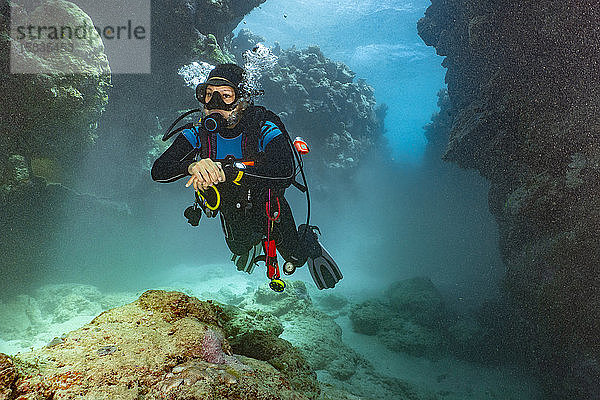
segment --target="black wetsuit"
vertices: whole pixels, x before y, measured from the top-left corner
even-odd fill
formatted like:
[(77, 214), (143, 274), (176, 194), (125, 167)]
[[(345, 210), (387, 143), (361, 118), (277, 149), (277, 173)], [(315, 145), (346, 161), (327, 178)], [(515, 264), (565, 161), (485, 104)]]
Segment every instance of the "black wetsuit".
[(178, 135), (171, 146), (155, 161), (151, 171), (153, 179), (158, 182), (172, 182), (183, 177), (189, 177), (188, 168), (190, 164), (199, 159), (209, 157), (215, 161), (222, 161), (227, 156), (232, 156), (237, 160), (254, 161), (254, 165), (241, 170), (233, 167), (224, 168), (227, 181), (215, 185), (221, 194), (220, 216), (227, 245), (235, 255), (243, 255), (267, 236), (267, 222), (266, 205), (270, 195), (271, 200), (270, 205), (271, 213), (280, 210), (279, 217), (273, 225), (271, 236), (276, 242), (277, 248), (285, 260), (299, 267), (306, 261), (306, 252), (300, 243), (298, 233), (290, 207), (284, 197), (285, 190), (291, 183), (294, 178), (294, 166), (293, 155), (284, 126), (275, 113), (258, 106), (248, 106), (236, 127), (223, 129), (217, 134), (210, 134), (200, 128), (187, 129)]

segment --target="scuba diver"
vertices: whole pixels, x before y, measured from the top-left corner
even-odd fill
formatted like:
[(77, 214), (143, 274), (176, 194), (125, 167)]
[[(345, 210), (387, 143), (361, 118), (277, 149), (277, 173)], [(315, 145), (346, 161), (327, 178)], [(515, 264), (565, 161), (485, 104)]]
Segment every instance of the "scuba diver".
[[(318, 289), (333, 288), (343, 277), (335, 261), (319, 242), (317, 237), (318, 227), (310, 225), (310, 201), (300, 155), (308, 153), (308, 148), (301, 138), (292, 141), (279, 117), (262, 106), (255, 106), (252, 101), (253, 95), (245, 79), (245, 70), (235, 64), (219, 64), (210, 73), (205, 82), (196, 86), (196, 98), (204, 107), (189, 111), (178, 118), (163, 135), (163, 141), (179, 132), (171, 146), (154, 162), (151, 172), (153, 180), (160, 182), (172, 182), (184, 177), (189, 178), (185, 187), (194, 186), (196, 202), (183, 212), (191, 225), (198, 225), (202, 212), (209, 217), (219, 215), (226, 242), (233, 255), (232, 260), (240, 271), (251, 273), (258, 261), (265, 261), (271, 289), (282, 292), (286, 284), (280, 279), (277, 250), (284, 260), (283, 271), (287, 276), (306, 263)], [(290, 207), (284, 196), (285, 191), (291, 184), (306, 192), (308, 204), (307, 222), (297, 228)], [(201, 120), (172, 129), (178, 122), (193, 112), (201, 113)], [(305, 186), (295, 181), (299, 171), (302, 175)]]

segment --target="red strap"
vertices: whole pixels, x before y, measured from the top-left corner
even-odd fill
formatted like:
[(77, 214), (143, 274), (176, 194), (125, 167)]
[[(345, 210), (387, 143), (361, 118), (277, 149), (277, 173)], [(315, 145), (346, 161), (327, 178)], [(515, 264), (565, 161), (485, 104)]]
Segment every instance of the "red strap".
[(269, 221), (276, 221), (280, 218), (281, 212), (280, 202), (278, 197), (276, 197), (277, 206), (278, 206), (277, 216), (275, 217), (271, 217), (270, 208), (270, 188), (269, 191), (269, 199), (266, 204), (266, 212), (268, 220)]
[(268, 240), (270, 241), (265, 241), (265, 250), (267, 254), (267, 257), (271, 258), (275, 258), (276, 256), (276, 245), (275, 240)]

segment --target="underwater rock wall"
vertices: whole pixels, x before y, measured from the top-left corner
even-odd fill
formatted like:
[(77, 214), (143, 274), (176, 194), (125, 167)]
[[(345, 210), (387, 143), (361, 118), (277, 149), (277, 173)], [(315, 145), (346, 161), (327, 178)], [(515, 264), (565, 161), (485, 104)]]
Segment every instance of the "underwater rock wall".
[[(64, 178), (60, 172), (74, 168), (81, 154), (96, 138), (96, 123), (108, 101), (107, 93), (111, 82), (110, 69), (102, 41), (97, 34), (90, 36), (90, 40), (64, 40), (65, 48), (48, 53), (33, 52), (9, 38), (10, 22), (26, 26), (51, 15), (53, 19), (59, 18), (67, 24), (73, 26), (93, 23), (88, 15), (73, 3), (58, 0), (43, 3), (28, 12), (17, 4), (12, 4), (12, 16), (8, 4), (2, 4), (0, 18), (0, 81), (2, 96), (0, 111), (0, 190), (7, 191), (19, 183), (15, 181), (14, 157), (23, 157), (25, 169), (52, 180)], [(35, 74), (11, 73), (11, 65), (14, 71), (36, 71)], [(73, 51), (66, 49), (67, 43), (75, 46)]]
[[(89, 40), (64, 40), (65, 44), (73, 44), (73, 51), (62, 49), (47, 53), (33, 52), (19, 46), (9, 35), (10, 17), (14, 23), (25, 25), (44, 20), (50, 14), (55, 21), (58, 17), (67, 24), (73, 26), (91, 22), (90, 17), (72, 3), (60, 0), (42, 2), (27, 11), (17, 4), (12, 4), (12, 13), (8, 2), (0, 2), (0, 123), (0, 254), (0, 276), (5, 284), (2, 288), (2, 296), (10, 295), (15, 290), (34, 284), (40, 279), (44, 269), (43, 260), (56, 254), (47, 245), (54, 240), (55, 221), (69, 213), (63, 213), (60, 206), (69, 198), (87, 205), (95, 203), (95, 199), (77, 194), (65, 187), (47, 182), (72, 182), (80, 167), (85, 153), (98, 138), (97, 123), (108, 101), (108, 91), (111, 84), (111, 71), (99, 35), (92, 35)], [(100, 209), (110, 211), (100, 203), (94, 204)], [(36, 71), (36, 73), (10, 73), (15, 71)]]
[(456, 0), (434, 0), (417, 27), (425, 43), (436, 48), (438, 54), (444, 56), (452, 122), (444, 159), (478, 171), (490, 181), (489, 206), (499, 224), (501, 252), (507, 271), (504, 287), (515, 307), (513, 316), (528, 335), (521, 338), (528, 362), (538, 370), (548, 392), (548, 398), (567, 398), (590, 399), (600, 397), (600, 323), (600, 224), (600, 203), (597, 192), (600, 175), (600, 113), (600, 76), (597, 69), (600, 56), (600, 8), (591, 1), (520, 1), (516, 2)]
[(243, 17), (256, 7), (265, 2), (265, 0), (179, 0), (170, 2), (158, 1), (152, 1), (153, 27), (153, 72), (163, 71), (171, 72), (193, 60), (189, 57), (194, 55), (194, 62), (197, 59), (211, 63), (234, 62), (234, 58), (227, 49), (231, 39), (232, 32), (241, 21)]

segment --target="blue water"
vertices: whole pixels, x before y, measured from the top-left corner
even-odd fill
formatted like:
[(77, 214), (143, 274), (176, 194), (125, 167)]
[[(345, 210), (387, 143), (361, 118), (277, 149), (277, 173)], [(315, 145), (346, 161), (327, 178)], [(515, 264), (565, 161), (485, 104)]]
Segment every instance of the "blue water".
[[(431, 277), (461, 297), (494, 292), (501, 270), (497, 248), (497, 234), (495, 224), (486, 206), (487, 189), (485, 181), (475, 174), (460, 170), (449, 163), (435, 170), (423, 165), (426, 142), (423, 128), (437, 110), (437, 92), (444, 87), (445, 70), (441, 65), (443, 58), (436, 55), (434, 49), (425, 45), (417, 33), (417, 22), (431, 2), (427, 0), (404, 1), (400, 0), (375, 1), (309, 0), (297, 1), (269, 0), (246, 16), (234, 32), (244, 28), (265, 38), (265, 45), (274, 46), (276, 41), (283, 48), (318, 45), (327, 58), (346, 63), (356, 74), (356, 79), (363, 79), (374, 88), (377, 102), (388, 106), (385, 122), (386, 134), (395, 166), (382, 167), (386, 160), (373, 160), (362, 165), (354, 191), (344, 192), (332, 188), (332, 192), (343, 193), (339, 198), (324, 198), (314, 194), (313, 221), (325, 228), (324, 240), (337, 251), (339, 258), (354, 281), (346, 283), (345, 287), (355, 287), (361, 281), (363, 287), (376, 288), (382, 276), (394, 280), (421, 274)], [(300, 199), (294, 211), (302, 218), (303, 205)], [(344, 215), (342, 221), (333, 215)]]
[(418, 36), (416, 26), (418, 19), (422, 17), (430, 2), (425, 0), (408, 1), (394, 0), (381, 1), (371, 0), (356, 1), (328, 0), (323, 1), (311, 0), (290, 2), (285, 0), (269, 0), (246, 17), (237, 29), (245, 28), (265, 38), (267, 45), (273, 45), (276, 40), (284, 48), (295, 46), (299, 48), (317, 44), (328, 58), (346, 63), (357, 74), (357, 78), (363, 78), (374, 88), (377, 101), (389, 105), (386, 121), (387, 137), (393, 149), (396, 160), (404, 163), (420, 164), (426, 143), (422, 129), (437, 109), (437, 93), (444, 85), (444, 70), (441, 66), (442, 58), (436, 55), (434, 49), (426, 46)]

